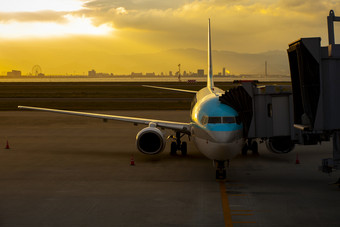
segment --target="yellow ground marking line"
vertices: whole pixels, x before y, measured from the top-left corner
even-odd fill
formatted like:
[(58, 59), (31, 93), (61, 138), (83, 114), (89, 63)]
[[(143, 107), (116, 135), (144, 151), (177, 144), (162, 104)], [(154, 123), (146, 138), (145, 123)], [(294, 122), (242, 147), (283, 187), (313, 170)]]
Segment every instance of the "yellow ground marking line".
[(231, 212), (252, 212), (254, 210), (231, 210)]
[(222, 203), (223, 212), (225, 224), (226, 227), (232, 227), (233, 225), (232, 219), (231, 217), (231, 213), (229, 205), (228, 196), (226, 191), (226, 187), (224, 182), (220, 182), (220, 188)]
[[(257, 222), (249, 221), (232, 221), (232, 216), (250, 216), (254, 214), (235, 214), (231, 214), (231, 212), (251, 212), (254, 210), (231, 210), (229, 206), (228, 196), (226, 189), (225, 183), (223, 182), (219, 182), (220, 184), (220, 191), (221, 195), (223, 212), (225, 224), (226, 227), (233, 227), (233, 223), (236, 224), (253, 224)], [(245, 196), (245, 194), (240, 194), (236, 195), (232, 194), (230, 196)]]

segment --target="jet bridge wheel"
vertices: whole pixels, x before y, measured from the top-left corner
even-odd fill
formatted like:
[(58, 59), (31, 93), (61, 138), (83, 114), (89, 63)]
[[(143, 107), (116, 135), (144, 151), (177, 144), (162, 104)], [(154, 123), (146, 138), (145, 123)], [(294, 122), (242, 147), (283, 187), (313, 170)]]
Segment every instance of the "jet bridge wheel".
[(248, 150), (251, 150), (252, 151), (253, 155), (257, 155), (259, 154), (258, 151), (258, 145), (257, 141), (252, 141), (252, 139), (248, 139), (248, 141), (247, 141), (242, 149), (242, 155), (247, 155)]
[(253, 141), (251, 145), (251, 148), (253, 155), (258, 155), (259, 154), (258, 151), (258, 145), (257, 141)]

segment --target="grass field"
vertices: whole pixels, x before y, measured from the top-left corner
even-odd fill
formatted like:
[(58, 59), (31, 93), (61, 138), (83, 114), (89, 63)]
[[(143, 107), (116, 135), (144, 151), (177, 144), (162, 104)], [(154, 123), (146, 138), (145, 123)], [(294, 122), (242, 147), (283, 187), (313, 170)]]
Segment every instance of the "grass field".
[[(137, 82), (133, 83), (129, 82), (100, 82), (96, 83), (92, 82), (66, 83), (68, 82), (56, 83), (0, 83), (0, 110), (17, 110), (17, 105), (23, 105), (74, 110), (165, 110), (169, 109), (176, 110), (186, 110), (190, 108), (190, 104), (193, 94), (170, 91), (143, 87), (143, 84), (191, 90), (198, 90), (204, 87), (206, 83), (195, 83), (191, 84), (182, 82), (171, 82), (147, 83)], [(216, 86), (224, 90), (240, 85), (231, 83), (215, 83)]]

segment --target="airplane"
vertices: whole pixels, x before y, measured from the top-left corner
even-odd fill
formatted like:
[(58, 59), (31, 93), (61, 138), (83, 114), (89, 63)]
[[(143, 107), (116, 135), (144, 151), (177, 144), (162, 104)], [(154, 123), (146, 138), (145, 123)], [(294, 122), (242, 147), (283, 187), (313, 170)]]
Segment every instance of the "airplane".
[(18, 106), (19, 109), (34, 110), (96, 118), (106, 120), (114, 120), (134, 123), (135, 125), (142, 124), (147, 126), (139, 132), (136, 137), (136, 144), (139, 151), (145, 154), (152, 155), (158, 154), (164, 150), (166, 142), (165, 134), (162, 129), (173, 130), (177, 136), (170, 136), (177, 141), (171, 143), (171, 154), (176, 154), (177, 151), (181, 151), (182, 155), (187, 155), (187, 142), (181, 142), (181, 138), (186, 135), (193, 139), (194, 143), (199, 151), (216, 163), (216, 179), (225, 179), (226, 175), (225, 162), (229, 160), (241, 152), (245, 145), (245, 139), (243, 135), (243, 125), (240, 121), (237, 111), (231, 107), (220, 102), (219, 97), (226, 92), (219, 88), (214, 86), (212, 63), (211, 38), (210, 18), (208, 21), (208, 63), (207, 86), (198, 91), (186, 90), (162, 87), (143, 85), (146, 87), (191, 93), (195, 95), (192, 102), (190, 111), (191, 119), (190, 123), (175, 122), (169, 121), (121, 116), (63, 110), (44, 108), (25, 106)]

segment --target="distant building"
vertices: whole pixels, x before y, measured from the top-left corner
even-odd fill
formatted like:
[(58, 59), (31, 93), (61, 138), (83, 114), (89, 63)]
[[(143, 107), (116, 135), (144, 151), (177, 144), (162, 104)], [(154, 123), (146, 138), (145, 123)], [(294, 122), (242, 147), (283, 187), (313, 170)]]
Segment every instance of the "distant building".
[(144, 74), (140, 73), (137, 73), (133, 72), (132, 71), (131, 76), (142, 76)]
[(7, 72), (7, 76), (10, 77), (21, 77), (21, 71), (15, 70), (10, 71), (12, 72)]
[(108, 77), (111, 75), (108, 73), (96, 73), (96, 77)]
[(95, 70), (90, 70), (92, 71), (88, 71), (88, 76), (91, 77), (95, 77), (97, 74)]
[(154, 71), (153, 73), (146, 73), (146, 76), (155, 76), (155, 75)]
[(172, 71), (169, 71), (169, 76), (173, 76), (173, 75)]
[(204, 77), (204, 69), (198, 69), (197, 72), (197, 76), (201, 76)]
[(222, 72), (223, 76), (226, 76), (226, 69), (224, 67)]

